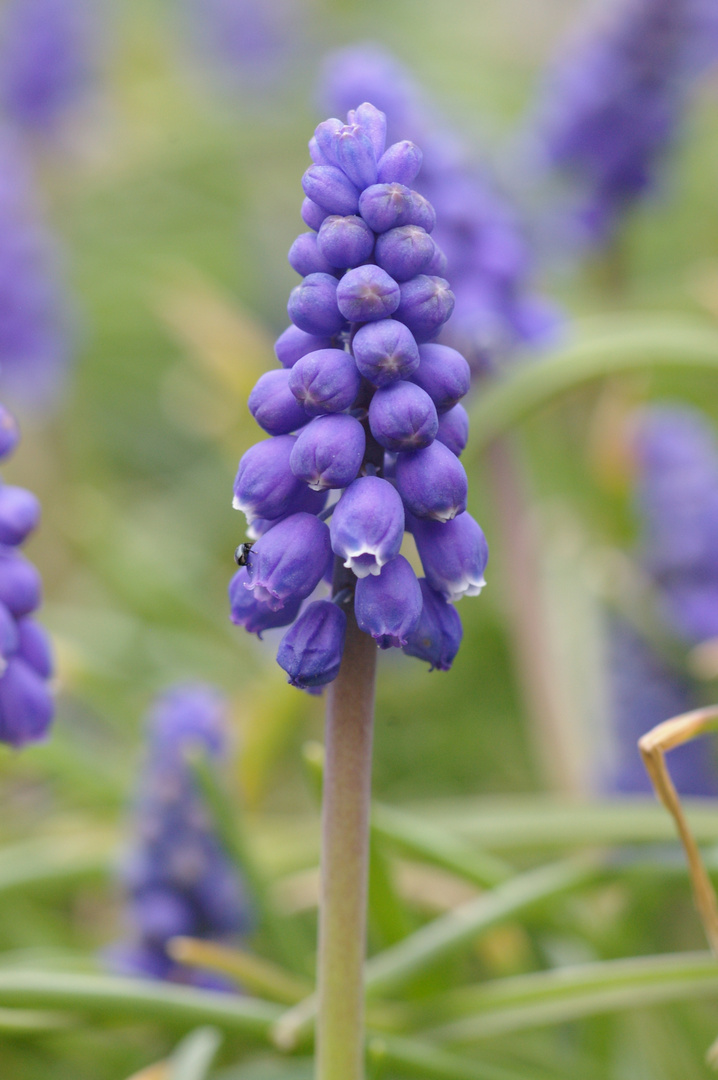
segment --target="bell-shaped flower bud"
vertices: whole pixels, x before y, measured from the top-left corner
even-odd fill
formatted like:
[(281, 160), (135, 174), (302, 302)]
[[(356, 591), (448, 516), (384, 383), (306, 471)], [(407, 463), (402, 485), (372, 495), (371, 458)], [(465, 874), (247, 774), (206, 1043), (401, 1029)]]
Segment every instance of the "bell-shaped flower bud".
[(317, 491), (347, 487), (359, 474), (365, 450), (366, 438), (363, 426), (356, 418), (343, 414), (316, 417), (298, 436), (290, 457), (290, 465), (295, 475)]
[(376, 265), (367, 264), (347, 271), (338, 284), (336, 296), (338, 308), (344, 317), (350, 322), (367, 322), (386, 318), (396, 310), (399, 304), (400, 296), (399, 286), (386, 272)]
[(421, 227), (428, 233), (432, 232), (436, 224), (436, 213), (431, 203), (422, 195), (414, 190), (410, 216), (410, 220), (406, 224), (413, 224)]
[(294, 514), (305, 512), (316, 516), (323, 510), (327, 500), (328, 492), (311, 490), (306, 484), (300, 483), (295, 493), (287, 500), (285, 512), (277, 518), (271, 519), (259, 518), (253, 518), (248, 522), (247, 533), (249, 539), (254, 540), (258, 539), (286, 518)]
[(376, 263), (398, 282), (404, 282), (417, 275), (425, 272), (436, 251), (436, 246), (430, 235), (422, 228), (416, 225), (407, 225), (390, 230), (380, 235), (376, 241), (375, 255)]
[(412, 520), (412, 531), (429, 586), (452, 602), (467, 596), (478, 595), (485, 584), (484, 572), (488, 558), (488, 549), (482, 529), (467, 511), (446, 523), (416, 519)]
[(342, 216), (330, 215), (322, 223), (317, 238), (317, 247), (329, 267), (342, 269), (355, 267), (365, 262), (371, 257), (374, 247), (374, 234), (367, 224), (357, 215)]
[(289, 684), (305, 689), (323, 686), (333, 681), (339, 672), (344, 646), (347, 622), (345, 613), (335, 604), (327, 600), (320, 600), (310, 603), (283, 637), (277, 653), (277, 661), (289, 676)]
[(253, 591), (255, 597), (277, 612), (289, 602), (304, 599), (312, 592), (324, 575), (331, 552), (328, 526), (316, 517), (307, 513), (299, 513), (285, 519), (260, 538), (250, 551), (247, 564), (248, 576), (247, 588)]
[(460, 646), (463, 634), (461, 620), (454, 606), (446, 601), (444, 597), (430, 588), (425, 578), (419, 578), (419, 584), (421, 589), (423, 604), (420, 619), (415, 629), (409, 634), (403, 650), (406, 654), (428, 662), (431, 670), (449, 671)]
[(46, 734), (54, 714), (54, 703), (45, 680), (28, 664), (18, 656), (12, 656), (0, 680), (0, 741), (19, 747), (27, 743), (42, 739)]
[(342, 412), (352, 405), (360, 389), (361, 379), (351, 354), (340, 349), (326, 349), (304, 355), (290, 370), (289, 388), (309, 416), (317, 416), (326, 413)]
[(455, 299), (447, 281), (442, 278), (425, 275), (419, 275), (404, 283), (400, 285), (401, 298), (394, 317), (406, 324), (412, 332), (418, 342), (429, 342), (449, 318), (453, 310)]
[[(304, 426), (308, 420), (307, 413), (290, 390), (289, 385), (290, 370), (283, 369), (268, 371), (259, 378), (248, 399), (249, 410), (259, 426), (271, 435), (280, 435), (287, 434)], [(2, 516), (1, 503), (2, 488), (0, 491), (0, 521)]]
[(29, 614), (39, 606), (41, 601), (42, 585), (40, 576), (34, 565), (12, 547), (0, 549), (0, 602), (6, 606), (14, 617), (18, 617)]
[(36, 673), (46, 680), (52, 677), (54, 670), (54, 663), (50, 638), (44, 627), (31, 618), (26, 617), (18, 620), (17, 625), (17, 653)]
[(378, 162), (378, 183), (398, 183), (410, 187), (420, 170), (423, 158), (422, 150), (408, 139), (390, 145)]
[(16, 420), (12, 413), (0, 404), (0, 461), (9, 456), (15, 448), (20, 438), (20, 431)]
[(313, 155), (314, 163), (338, 166), (337, 152), (337, 136), (344, 126), (342, 121), (337, 118), (330, 118), (320, 123), (315, 130), (313, 138), (310, 142), (310, 152), (314, 142), (319, 155), (323, 160), (318, 163)]
[(389, 482), (379, 477), (367, 476), (356, 479), (346, 488), (333, 512), (330, 524), (331, 544), (333, 552), (345, 560), (344, 565), (352, 570), (357, 577), (363, 578), (367, 575), (378, 575), (383, 565), (397, 556), (401, 546), (404, 529), (404, 510), (400, 496)]
[(355, 594), (355, 614), (359, 628), (373, 637), (382, 649), (404, 646), (420, 620), (422, 608), (422, 595), (418, 580), (409, 562), (400, 554), (382, 567), (379, 575), (364, 577), (357, 582)]
[(248, 633), (256, 633), (261, 640), (264, 631), (290, 625), (298, 615), (302, 602), (301, 598), (293, 598), (287, 601), (284, 606), (276, 610), (260, 600), (248, 589), (249, 575), (247, 567), (240, 567), (231, 580), (228, 589), (230, 608), (230, 619), (234, 624), (244, 627)]
[(377, 163), (371, 139), (366, 131), (362, 130), (361, 126), (354, 122), (343, 126), (336, 136), (336, 149), (337, 163), (352, 183), (360, 190), (375, 183), (377, 179)]
[(364, 102), (355, 109), (350, 111), (348, 115), (348, 122), (359, 125), (366, 133), (371, 141), (376, 161), (380, 159), (384, 153), (386, 141), (387, 121), (384, 113), (369, 102)]
[(300, 276), (306, 276), (313, 273), (333, 273), (333, 267), (326, 259), (318, 247), (316, 232), (307, 232), (299, 235), (291, 245), (288, 255), (289, 264)]
[[(18, 622), (4, 603), (0, 603), (0, 659), (4, 661), (18, 650), (19, 646), (19, 637)], [(0, 664), (0, 674), (5, 664)]]
[(290, 469), (289, 460), (295, 437), (288, 435), (280, 435), (256, 444), (249, 448), (240, 460), (234, 483), (233, 507), (244, 512), (249, 522), (256, 517), (272, 519), (280, 517), (287, 512), (291, 499), (298, 494), (302, 486)]
[(400, 379), (408, 379), (419, 366), (420, 358), (417, 343), (407, 326), (393, 319), (384, 319), (365, 324), (358, 329), (352, 341), (352, 348), (358, 370), (369, 382), (378, 387), (385, 386)]
[(313, 273), (304, 278), (302, 282), (291, 291), (287, 307), (289, 317), (294, 324), (306, 333), (320, 336), (333, 335), (343, 328), (345, 321), (337, 306), (337, 279), (330, 274), (322, 273)]
[(408, 453), (402, 453), (398, 456), (395, 475), (397, 489), (407, 509), (418, 518), (447, 522), (465, 511), (468, 491), (468, 482), (465, 470), (456, 456), (440, 442), (434, 441), (430, 446)]
[(386, 449), (392, 451), (410, 451), (429, 446), (435, 438), (438, 428), (438, 418), (435, 406), (427, 394), (412, 383), (399, 381), (377, 390), (370, 403), (368, 415), (370, 429), (377, 442)]
[(436, 438), (451, 450), (458, 458), (467, 445), (469, 433), (469, 418), (465, 408), (461, 404), (457, 404), (439, 417), (439, 425)]
[(308, 143), (309, 154), (314, 164), (325, 165), (333, 164), (335, 163), (328, 159), (320, 147), (315, 134), (310, 139)]
[(39, 500), (31, 492), (19, 487), (8, 485), (0, 485), (0, 544), (7, 545), (19, 545), (36, 528), (39, 522), (41, 510)]
[(440, 414), (448, 411), (469, 391), (471, 377), (471, 372), (468, 363), (460, 353), (448, 346), (435, 343), (421, 345), (419, 349), (421, 363), (410, 379), (427, 392), (434, 402)]
[(435, 215), (429, 203), (417, 193), (401, 183), (374, 184), (362, 192), (359, 201), (359, 213), (373, 231), (381, 234), (396, 227), (415, 224), (425, 228), (427, 232), (431, 232), (435, 223)]
[(303, 356), (310, 352), (332, 347), (332, 338), (328, 336), (318, 336), (307, 333), (294, 325), (290, 325), (279, 337), (275, 344), (275, 355), (284, 368), (291, 368)]
[(320, 229), (322, 223), (329, 213), (312, 200), (306, 196), (302, 203), (300, 212), (302, 220), (308, 227), (316, 232)]
[(424, 271), (427, 275), (445, 278), (447, 273), (448, 265), (448, 259), (438, 244), (434, 240), (434, 252)]
[(356, 213), (359, 206), (359, 189), (340, 168), (334, 166), (312, 165), (306, 171), (302, 179), (302, 186), (306, 196), (329, 214), (348, 215)]

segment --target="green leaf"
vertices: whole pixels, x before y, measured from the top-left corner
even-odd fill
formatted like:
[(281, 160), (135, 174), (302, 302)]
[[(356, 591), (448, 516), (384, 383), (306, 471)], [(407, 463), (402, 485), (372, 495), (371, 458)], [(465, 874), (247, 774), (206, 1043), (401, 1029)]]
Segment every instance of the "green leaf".
[(561, 1023), (583, 1017), (718, 994), (718, 961), (708, 953), (685, 953), (606, 961), (492, 981), (480, 986), (457, 990), (417, 1011), (417, 1020), (434, 1021), (442, 1016), (463, 1017), (431, 1030), (431, 1037), (460, 1044), (539, 1026)]
[(222, 1040), (222, 1036), (216, 1028), (209, 1026), (205, 1026), (197, 1029), (188, 1034), (177, 1046), (171, 1056), (168, 1080), (205, 1080)]
[(403, 810), (378, 804), (373, 804), (371, 821), (373, 834), (405, 853), (452, 872), (458, 876), (482, 887), (492, 887), (511, 877), (514, 872), (511, 866), (498, 858), (472, 847), (461, 838), (431, 821)]
[[(417, 818), (430, 817), (439, 825), (455, 832), (467, 842), (475, 840), (490, 849), (502, 851), (552, 849), (672, 841), (676, 840), (675, 827), (669, 816), (653, 797), (616, 798), (605, 802), (581, 802), (549, 796), (465, 799), (460, 802), (438, 802), (415, 807)], [(691, 828), (699, 843), (718, 842), (718, 800), (686, 799), (683, 803)]]
[(60, 1009), (77, 1011), (113, 1023), (120, 1018), (172, 1024), (183, 1028), (208, 1023), (221, 1029), (261, 1040), (267, 1038), (271, 1027), (282, 1011), (281, 1007), (262, 1000), (144, 980), (112, 976), (25, 970), (0, 969), (0, 1006), (36, 1009)]
[(592, 318), (577, 322), (573, 327), (574, 339), (561, 350), (538, 361), (531, 360), (515, 365), (504, 379), (496, 381), (477, 395), (471, 410), (471, 451), (478, 455), (496, 438), (533, 413), (573, 390), (609, 376), (656, 370), (718, 372), (718, 332), (707, 323), (680, 315), (664, 316), (652, 313)]
[(380, 1065), (398, 1069), (407, 1074), (416, 1076), (424, 1080), (538, 1080), (535, 1073), (517, 1073), (492, 1064), (469, 1060), (444, 1050), (424, 1040), (391, 1037), (371, 1039), (368, 1049), (370, 1060)]
[(46, 837), (20, 842), (0, 849), (0, 893), (18, 889), (40, 886), (47, 889), (55, 882), (72, 882), (90, 877), (100, 876), (108, 871), (116, 850), (116, 834), (104, 831), (85, 831), (73, 835)]
[(523, 873), (432, 921), (399, 943), (370, 959), (365, 967), (365, 984), (368, 995), (375, 996), (394, 991), (415, 976), (452, 954), (493, 926), (558, 896), (585, 886), (601, 875), (598, 860), (566, 860)]

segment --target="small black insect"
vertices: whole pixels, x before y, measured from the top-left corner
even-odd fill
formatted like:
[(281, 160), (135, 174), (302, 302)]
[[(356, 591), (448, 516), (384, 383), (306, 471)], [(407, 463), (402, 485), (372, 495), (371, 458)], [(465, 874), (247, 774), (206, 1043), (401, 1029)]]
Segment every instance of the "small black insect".
[(247, 566), (248, 562), (248, 557), (253, 546), (253, 542), (245, 542), (238, 545), (235, 551), (234, 556), (236, 564), (240, 567)]

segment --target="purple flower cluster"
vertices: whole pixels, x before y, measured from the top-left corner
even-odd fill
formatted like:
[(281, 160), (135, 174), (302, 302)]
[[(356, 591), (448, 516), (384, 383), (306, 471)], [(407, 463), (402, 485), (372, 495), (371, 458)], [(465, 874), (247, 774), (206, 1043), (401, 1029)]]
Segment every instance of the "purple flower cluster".
[[(648, 643), (623, 621), (612, 619), (608, 628), (609, 703), (612, 722), (612, 744), (607, 755), (610, 765), (603, 778), (603, 786), (614, 792), (627, 794), (652, 792), (652, 786), (637, 748), (639, 738), (657, 724), (699, 706), (699, 698), (692, 680), (662, 659)], [(718, 796), (718, 772), (705, 740), (696, 740), (670, 751), (670, 773), (679, 793), (686, 795), (705, 796)]]
[(23, 128), (44, 132), (52, 131), (85, 86), (89, 76), (88, 48), (89, 28), (88, 11), (84, 0), (10, 0), (5, 10), (0, 28), (0, 104), (7, 118)]
[[(38, 525), (41, 506), (35, 496), (23, 488), (0, 483), (0, 741), (16, 747), (45, 738), (54, 713), (54, 702), (48, 684), (54, 670), (50, 644), (47, 633), (31, 616), (41, 603), (41, 578), (34, 565), (19, 552), (18, 548)], [(0, 406), (0, 461), (5, 460), (15, 448), (20, 435), (15, 420), (7, 410)]]
[[(310, 690), (334, 680), (339, 669), (346, 627), (344, 605), (353, 594), (357, 624), (383, 648), (398, 647), (440, 669), (448, 669), (459, 647), (462, 627), (451, 602), (480, 591), (488, 553), (483, 534), (466, 510), (467, 477), (459, 458), (468, 434), (468, 419), (458, 400), (469, 390), (470, 368), (459, 352), (434, 340), (453, 310), (454, 297), (442, 272), (445, 258), (432, 237), (436, 217), (432, 205), (412, 186), (421, 166), (421, 151), (408, 139), (386, 146), (386, 116), (370, 103), (350, 111), (346, 123), (334, 118), (320, 124), (309, 144), (313, 163), (304, 174), (302, 218), (310, 228), (293, 243), (288, 260), (303, 279), (288, 299), (292, 324), (275, 343), (281, 368), (262, 375), (249, 399), (250, 411), (271, 438), (250, 448), (240, 461), (234, 487), (234, 506), (246, 514), (255, 543), (230, 585), (231, 619), (253, 632), (290, 625), (279, 646), (278, 659), (293, 684)], [(346, 572), (335, 575), (336, 601), (314, 600), (300, 613), (300, 605), (331, 572), (336, 556)], [(426, 576), (420, 581), (400, 551), (405, 531), (412, 532)], [(342, 495), (327, 507), (331, 491)]]
[(146, 762), (140, 781), (134, 816), (134, 844), (120, 875), (128, 895), (133, 940), (110, 949), (109, 962), (120, 972), (214, 987), (218, 981), (177, 966), (165, 951), (168, 940), (179, 935), (220, 941), (247, 930), (250, 922), (249, 909), (238, 873), (221, 848), (207, 809), (197, 789), (188, 761), (188, 754), (203, 753), (216, 765), (224, 755), (227, 732), (227, 709), (225, 700), (215, 689), (202, 683), (175, 686), (157, 699), (149, 715)]
[(682, 406), (653, 406), (637, 416), (634, 445), (638, 469), (636, 492), (642, 528), (640, 556), (642, 565), (656, 586), (665, 618), (673, 631), (693, 645), (718, 636), (718, 444), (710, 424), (697, 410)]
[[(632, 443), (636, 472), (636, 501), (640, 524), (639, 563), (655, 589), (659, 610), (669, 631), (691, 646), (718, 637), (718, 444), (711, 426), (697, 410), (684, 406), (650, 406), (635, 414)], [(656, 724), (697, 706), (701, 700), (695, 680), (666, 663), (634, 630), (614, 621), (609, 640), (609, 664), (613, 730), (622, 754), (614, 771), (613, 786), (619, 790), (647, 790), (635, 743), (639, 736)], [(710, 760), (705, 741), (698, 741), (671, 753), (671, 770), (682, 793), (699, 795), (718, 793), (718, 771)]]
[(0, 131), (0, 386), (4, 397), (34, 408), (47, 406), (55, 400), (66, 371), (69, 357), (69, 338), (65, 299), (55, 273), (53, 246), (42, 228), (31, 195), (33, 186), (17, 142), (9, 133)]
[(389, 54), (372, 44), (345, 48), (330, 54), (325, 63), (321, 89), (322, 104), (342, 114), (357, 101), (371, 100), (391, 118), (390, 138), (408, 136), (423, 148), (423, 165), (415, 186), (432, 203), (438, 216), (434, 236), (445, 256), (455, 298), (454, 315), (442, 334), (441, 340), (461, 351), (478, 373), (490, 370), (519, 343), (541, 341), (555, 323), (556, 315), (530, 291), (531, 261), (528, 244), (515, 211), (486, 173), (477, 167), (466, 147), (433, 114), (424, 101), (422, 93), (404, 68)]
[(688, 92), (697, 75), (718, 56), (718, 9), (712, 0), (624, 0), (621, 6), (612, 8), (599, 27), (590, 29), (566, 47), (564, 59), (557, 65), (547, 90), (538, 136), (543, 154), (551, 166), (565, 173), (575, 184), (579, 203), (578, 226), (590, 242), (602, 244), (610, 240), (629, 206), (649, 188), (655, 176), (657, 162), (671, 144), (684, 114)]

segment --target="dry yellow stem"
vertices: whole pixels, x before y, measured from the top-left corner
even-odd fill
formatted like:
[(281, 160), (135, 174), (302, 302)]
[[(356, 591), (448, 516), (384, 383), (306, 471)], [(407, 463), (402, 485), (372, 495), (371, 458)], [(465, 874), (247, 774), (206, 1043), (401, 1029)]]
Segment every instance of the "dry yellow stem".
[(658, 797), (674, 818), (687, 858), (696, 905), (711, 949), (718, 958), (718, 904), (713, 886), (708, 875), (699, 850), (684, 813), (665, 761), (666, 752), (695, 738), (718, 729), (718, 706), (711, 706), (675, 717), (658, 725), (640, 739), (638, 744), (645, 766)]

